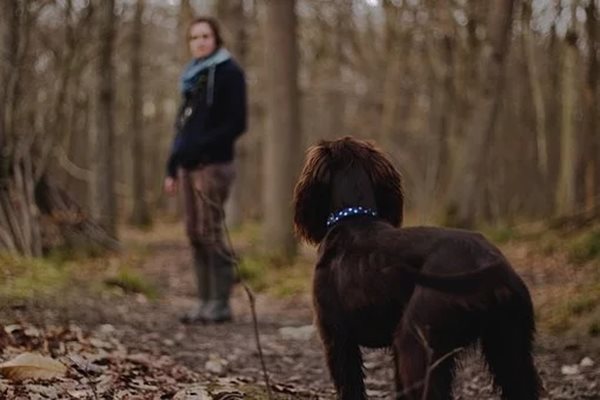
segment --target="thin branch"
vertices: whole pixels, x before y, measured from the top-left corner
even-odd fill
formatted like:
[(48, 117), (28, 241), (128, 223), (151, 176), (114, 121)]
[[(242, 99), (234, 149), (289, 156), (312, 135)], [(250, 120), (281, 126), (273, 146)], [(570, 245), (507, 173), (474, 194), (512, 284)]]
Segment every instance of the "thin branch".
[(92, 171), (78, 166), (78, 165), (71, 161), (66, 153), (65, 149), (62, 146), (58, 145), (55, 148), (55, 155), (59, 162), (59, 164), (67, 173), (73, 177), (86, 182), (91, 182), (93, 176)]
[(224, 209), (221, 205), (208, 198), (205, 194), (198, 190), (195, 190), (198, 194), (205, 202), (219, 211), (221, 216), (222, 222), (229, 248), (230, 254), (229, 258), (235, 268), (241, 284), (248, 298), (250, 306), (253, 323), (254, 333), (255, 340), (265, 382), (267, 392), (267, 396), (269, 400), (273, 399), (270, 382), (260, 340), (260, 335), (256, 310), (255, 295), (249, 287), (243, 280), (239, 266), (239, 258), (236, 256), (229, 231), (226, 222)]
[(72, 357), (69, 357), (69, 360), (74, 363), (76, 367), (75, 370), (85, 377), (88, 385), (91, 388), (94, 400), (99, 400), (97, 388), (95, 384), (90, 376), (89, 371), (89, 362), (88, 360), (84, 366)]
[(413, 391), (423, 387), (422, 400), (427, 400), (431, 374), (437, 368), (446, 360), (464, 350), (463, 347), (456, 348), (440, 357), (434, 362), (432, 362), (433, 356), (433, 351), (429, 345), (420, 327), (416, 327), (417, 333), (427, 354), (427, 363), (429, 366), (426, 372), (425, 378), (415, 383), (409, 387), (403, 389), (401, 396), (406, 395)]

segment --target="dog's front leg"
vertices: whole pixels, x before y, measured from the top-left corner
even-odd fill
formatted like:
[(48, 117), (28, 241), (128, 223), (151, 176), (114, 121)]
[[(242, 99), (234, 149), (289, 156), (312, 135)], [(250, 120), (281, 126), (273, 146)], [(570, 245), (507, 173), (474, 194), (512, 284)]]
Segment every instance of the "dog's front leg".
[(316, 321), (324, 347), (327, 364), (337, 392), (338, 400), (363, 400), (367, 398), (364, 383), (364, 377), (361, 352), (358, 344), (346, 319), (341, 302), (335, 289), (334, 280), (329, 269), (324, 267), (317, 267), (314, 278), (313, 295), (316, 317)]

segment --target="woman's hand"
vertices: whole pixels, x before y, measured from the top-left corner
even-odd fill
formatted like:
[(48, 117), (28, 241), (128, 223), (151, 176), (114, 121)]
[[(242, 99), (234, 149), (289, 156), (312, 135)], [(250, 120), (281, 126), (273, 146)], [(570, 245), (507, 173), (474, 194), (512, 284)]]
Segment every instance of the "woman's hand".
[(176, 194), (178, 189), (177, 181), (175, 178), (171, 177), (166, 177), (164, 181), (164, 190), (166, 194), (171, 195), (171, 196)]

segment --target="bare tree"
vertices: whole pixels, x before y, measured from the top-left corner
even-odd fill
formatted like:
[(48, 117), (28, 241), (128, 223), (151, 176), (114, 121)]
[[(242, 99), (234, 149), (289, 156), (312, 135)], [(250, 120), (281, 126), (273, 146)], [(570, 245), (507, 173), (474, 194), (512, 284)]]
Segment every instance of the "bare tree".
[(182, 63), (187, 62), (189, 58), (189, 52), (187, 40), (188, 36), (188, 32), (189, 26), (192, 21), (194, 17), (194, 10), (190, 0), (181, 0), (179, 9), (178, 26), (179, 37), (178, 38), (181, 45), (179, 53), (179, 61)]
[(478, 199), (481, 198), (487, 159), (490, 152), (489, 148), (498, 114), (504, 79), (505, 61), (508, 51), (512, 21), (514, 0), (494, 0), (490, 9), (488, 25), (488, 39), (485, 43), (482, 56), (481, 65), (485, 66), (477, 98), (477, 103), (473, 109), (467, 130), (466, 149), (462, 160), (455, 172), (451, 187), (454, 192), (450, 202), (449, 211), (456, 210), (455, 220), (451, 222), (455, 226), (472, 227), (475, 222)]
[(98, 49), (97, 76), (96, 135), (94, 157), (95, 164), (94, 195), (92, 199), (92, 212), (95, 218), (109, 234), (116, 236), (117, 210), (115, 187), (115, 173), (114, 158), (115, 148), (114, 111), (113, 107), (114, 101), (114, 88), (112, 58), (113, 54), (115, 31), (114, 0), (99, 0), (96, 4), (98, 12)]
[(600, 43), (598, 24), (599, 15), (595, 0), (589, 0), (586, 9), (586, 23), (587, 41), (589, 50), (587, 68), (587, 75), (586, 84), (584, 92), (584, 105), (586, 126), (585, 131), (584, 146), (585, 152), (583, 156), (584, 162), (585, 192), (585, 207), (589, 210), (600, 204), (600, 133), (599, 129), (600, 123), (598, 115), (600, 114), (598, 106), (599, 95), (598, 78)]
[(39, 9), (22, 2), (12, 0), (2, 3), (0, 10), (0, 38), (1, 44), (0, 73), (1, 99), (0, 112), (2, 125), (0, 129), (3, 143), (0, 160), (0, 248), (31, 256), (41, 256), (42, 249), (39, 213), (35, 200), (35, 182), (34, 161), (32, 155), (35, 142), (35, 136), (22, 117), (24, 113), (23, 84), (26, 79), (24, 67), (30, 44), (31, 26)]
[(537, 162), (540, 175), (545, 181), (548, 177), (548, 151), (546, 125), (546, 113), (544, 101), (544, 95), (540, 79), (538, 67), (536, 60), (534, 42), (530, 25), (531, 21), (532, 5), (531, 0), (524, 0), (522, 3), (522, 11), (521, 28), (523, 44), (523, 49), (526, 62), (526, 68), (534, 107), (535, 117), (535, 132), (537, 147)]
[[(247, 56), (247, 23), (244, 8), (244, 4), (243, 0), (222, 0), (216, 3), (216, 14), (224, 29), (225, 42), (227, 46), (233, 54), (237, 61), (244, 66)], [(237, 178), (234, 182), (230, 196), (226, 205), (226, 213), (228, 226), (237, 226), (241, 224), (244, 218), (243, 212), (244, 206), (244, 200), (249, 197), (243, 195), (249, 191), (252, 191), (251, 182), (246, 181), (244, 172), (253, 167), (249, 163), (249, 154), (251, 148), (247, 134), (240, 139), (237, 143), (236, 148), (236, 157), (235, 161)]]
[(8, 83), (14, 66), (12, 65), (14, 53), (11, 48), (14, 41), (13, 36), (16, 32), (12, 25), (15, 20), (15, 8), (16, 1), (5, 1), (0, 4), (0, 99), (0, 184), (6, 181), (8, 174), (8, 143), (6, 122), (7, 94)]
[[(563, 58), (561, 69), (561, 88), (562, 100), (561, 104), (560, 147), (560, 167), (559, 178), (556, 193), (556, 214), (561, 215), (571, 215), (576, 211), (577, 199), (577, 172), (578, 142), (576, 124), (576, 106), (577, 102), (576, 73), (578, 54), (577, 42), (578, 36), (572, 25), (566, 34)], [(571, 18), (574, 24), (575, 18), (574, 11)]]
[(407, 95), (402, 86), (402, 78), (407, 72), (412, 48), (410, 35), (402, 24), (401, 19), (402, 14), (409, 11), (406, 3), (397, 4), (391, 0), (383, 0), (383, 7), (385, 19), (384, 30), (384, 44), (383, 51), (387, 59), (383, 89), (380, 135), (380, 141), (386, 148), (393, 143), (393, 139), (401, 135), (403, 123), (402, 101)]
[(132, 143), (131, 152), (133, 167), (132, 187), (133, 191), (133, 208), (131, 218), (131, 222), (137, 226), (146, 226), (150, 224), (151, 220), (147, 202), (145, 198), (146, 184), (144, 164), (145, 154), (145, 147), (143, 131), (143, 119), (142, 112), (143, 98), (142, 73), (143, 27), (142, 18), (145, 6), (145, 0), (137, 0), (135, 13), (131, 37), (131, 59), (130, 63), (131, 85), (131, 113)]
[(295, 255), (296, 248), (292, 230), (292, 220), (291, 195), (298, 168), (296, 156), (298, 152), (300, 130), (297, 80), (298, 70), (298, 53), (296, 39), (296, 25), (295, 0), (268, 0), (266, 4), (265, 49), (267, 78), (266, 87), (267, 91), (268, 123), (264, 146), (264, 241), (272, 252), (289, 258)]

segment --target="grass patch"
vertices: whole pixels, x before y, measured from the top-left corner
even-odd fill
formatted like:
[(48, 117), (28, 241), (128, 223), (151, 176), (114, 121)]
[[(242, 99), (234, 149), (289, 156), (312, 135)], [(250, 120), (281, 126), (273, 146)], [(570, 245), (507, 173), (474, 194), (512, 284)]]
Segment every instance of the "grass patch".
[(297, 261), (291, 263), (282, 255), (263, 250), (262, 242), (261, 227), (259, 223), (247, 223), (231, 231), (231, 237), (240, 256), (239, 269), (240, 278), (253, 290), (257, 292), (266, 292), (278, 297), (287, 297), (309, 292), (312, 282), (312, 263), (299, 257)]
[(600, 259), (600, 229), (597, 228), (590, 231), (586, 231), (576, 236), (567, 243), (567, 252), (569, 261), (570, 261), (576, 264), (582, 264), (591, 260)]
[(538, 317), (541, 326), (554, 334), (563, 334), (571, 330), (577, 330), (582, 332), (586, 332), (591, 336), (600, 335), (600, 309), (600, 281), (592, 284), (577, 288), (576, 294), (570, 296), (568, 300), (565, 300), (566, 295), (556, 298), (554, 303), (548, 305), (543, 309), (539, 310)]
[(600, 320), (595, 320), (591, 322), (588, 327), (588, 335), (592, 337), (600, 337)]
[(71, 270), (68, 265), (49, 259), (28, 258), (9, 254), (0, 254), (0, 291), (4, 297), (14, 299), (25, 299), (37, 297), (42, 297), (62, 290), (67, 287), (70, 280)]
[(582, 297), (575, 300), (571, 302), (567, 303), (570, 312), (576, 316), (587, 314), (591, 312), (599, 305), (600, 301), (600, 297), (592, 296), (588, 297)]
[(546, 327), (550, 333), (557, 335), (563, 334), (572, 328), (573, 324), (568, 314), (564, 312), (558, 312), (550, 317), (546, 322)]
[(271, 291), (270, 292), (276, 296), (281, 298), (290, 297), (307, 293), (310, 293), (312, 286), (312, 265), (305, 263), (297, 263), (286, 269), (279, 269), (275, 275)]
[(127, 294), (135, 293), (138, 294), (142, 294), (149, 299), (153, 300), (158, 298), (158, 290), (153, 284), (148, 281), (138, 272), (131, 267), (127, 266), (121, 266), (115, 275), (104, 280), (105, 285), (112, 288), (118, 288)]
[(232, 240), (237, 246), (241, 246), (243, 248), (258, 248), (262, 239), (261, 230), (261, 225), (257, 222), (249, 222), (244, 224), (229, 231)]
[(504, 244), (516, 240), (520, 240), (520, 233), (515, 228), (508, 226), (501, 226), (503, 227), (485, 228), (482, 229), (483, 234), (495, 243), (500, 244)]
[(120, 287), (123, 293), (141, 293), (152, 299), (157, 297), (157, 291), (154, 286), (144, 280), (143, 276), (136, 272), (132, 266), (141, 263), (147, 251), (144, 246), (124, 254), (107, 253), (99, 254), (91, 253), (84, 249), (75, 250), (67, 248), (58, 248), (52, 251), (42, 258), (31, 258), (5, 253), (0, 253), (0, 295), (6, 300), (23, 301), (33, 299), (50, 299), (64, 294), (75, 289), (91, 290), (97, 292), (106, 291), (107, 286)]
[(268, 263), (266, 258), (254, 254), (243, 257), (240, 261), (239, 266), (239, 271), (240, 279), (246, 283), (254, 290), (258, 292), (264, 291), (268, 285), (268, 281), (267, 276), (269, 268)]
[(240, 277), (246, 283), (256, 292), (267, 292), (278, 297), (287, 297), (310, 292), (312, 281), (312, 264), (305, 260), (300, 260), (292, 264), (282, 265), (281, 260), (259, 253), (250, 253), (243, 257), (239, 265)]

